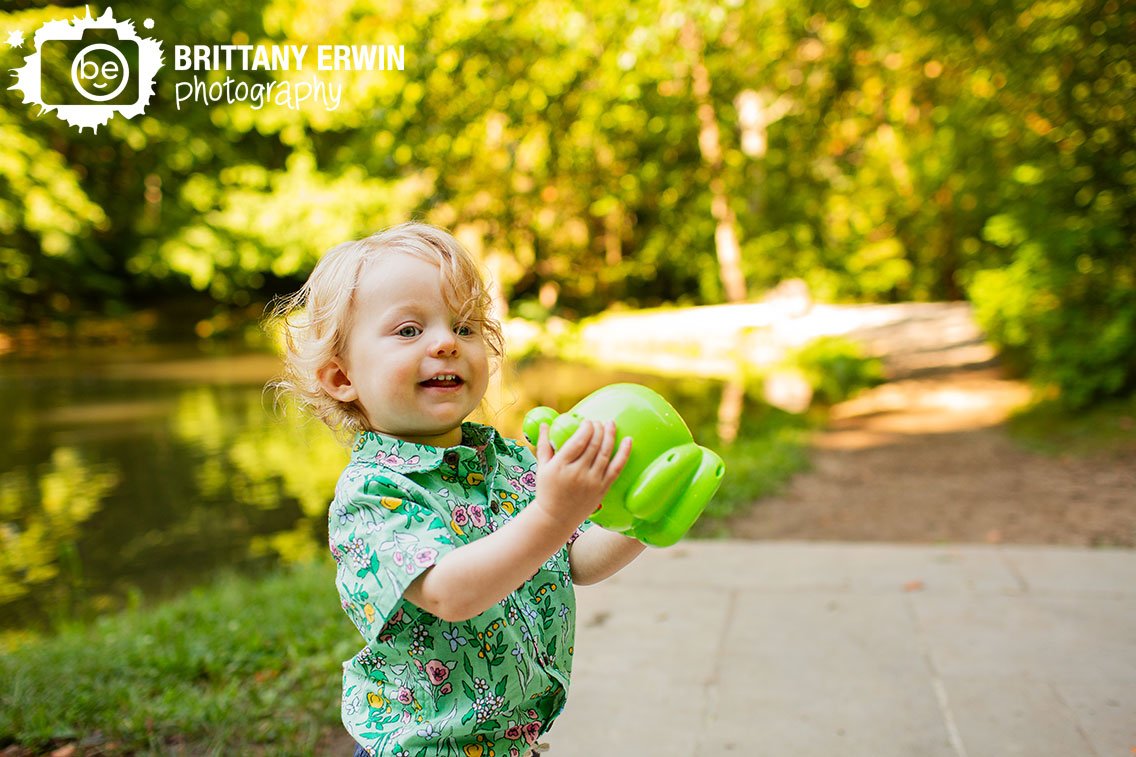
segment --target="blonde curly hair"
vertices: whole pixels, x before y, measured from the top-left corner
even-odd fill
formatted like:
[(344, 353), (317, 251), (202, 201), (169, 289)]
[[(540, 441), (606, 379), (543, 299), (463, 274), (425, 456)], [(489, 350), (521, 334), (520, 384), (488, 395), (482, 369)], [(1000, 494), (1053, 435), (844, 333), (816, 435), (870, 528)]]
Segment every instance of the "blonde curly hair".
[(504, 343), (500, 323), (491, 316), (491, 297), (474, 258), (452, 235), (440, 228), (420, 222), (408, 222), (384, 230), (360, 240), (343, 243), (332, 248), (321, 258), (300, 290), (273, 303), (267, 322), (282, 322), (284, 342), (284, 363), (282, 375), (267, 386), (275, 390), (278, 401), (287, 397), (293, 397), (301, 408), (337, 431), (349, 436), (368, 427), (362, 409), (356, 402), (343, 402), (330, 396), (318, 382), (317, 372), (333, 360), (342, 357), (346, 345), (356, 288), (367, 265), (382, 256), (398, 253), (413, 255), (439, 266), (442, 276), (444, 301), (460, 320), (477, 325), (493, 357), (499, 359), (504, 356)]

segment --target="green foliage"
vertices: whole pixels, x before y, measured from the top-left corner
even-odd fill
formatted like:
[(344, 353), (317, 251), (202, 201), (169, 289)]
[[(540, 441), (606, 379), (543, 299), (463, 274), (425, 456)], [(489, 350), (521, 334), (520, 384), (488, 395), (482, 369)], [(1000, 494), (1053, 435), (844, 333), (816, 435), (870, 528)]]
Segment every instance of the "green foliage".
[(59, 740), (80, 739), (97, 733), (128, 751), (140, 749), (164, 751), (167, 739), (187, 740), (193, 753), (246, 753), (255, 745), (270, 745), (273, 754), (310, 754), (321, 732), (338, 723), (338, 668), (353, 652), (350, 626), (327, 591), (332, 582), (331, 567), (322, 563), (299, 566), (266, 579), (230, 578), (159, 607), (106, 617), (87, 627), (76, 627), (26, 645), (0, 657), (0, 743), (13, 742), (37, 749)]
[[(720, 179), (736, 217), (744, 271), (752, 292), (800, 276), (821, 300), (890, 301), (973, 297), (992, 337), (1075, 406), (1133, 388), (1132, 354), (1136, 183), (1136, 75), (1129, 43), (1136, 10), (1115, 0), (1068, 3), (1004, 0), (965, 5), (909, 0), (893, 8), (843, 0), (762, 3), (653, 0), (632, 4), (567, 2), (472, 4), (347, 0), (332, 15), (318, 0), (248, 0), (220, 7), (208, 0), (115, 3), (119, 16), (152, 19), (163, 43), (403, 44), (407, 70), (345, 74), (340, 108), (177, 104), (173, 85), (193, 72), (161, 71), (159, 96), (144, 118), (114, 120), (97, 135), (77, 132), (50, 115), (36, 120), (11, 90), (0, 90), (0, 321), (73, 320), (85, 312), (135, 306), (165, 291), (189, 288), (236, 307), (297, 285), (326, 247), (412, 215), (452, 228), (479, 255), (507, 300), (551, 302), (550, 314), (575, 317), (621, 301), (633, 306), (721, 302), (710, 184)], [(691, 78), (696, 62), (706, 65), (722, 160), (712, 169), (699, 148), (704, 132)], [(30, 34), (45, 20), (75, 11), (50, 7), (0, 12), (2, 27)], [(255, 81), (288, 80), (300, 72), (236, 74)], [(0, 66), (15, 67), (23, 50), (0, 46)], [(703, 48), (686, 46), (679, 31), (691, 23)]]
[(844, 401), (864, 389), (879, 385), (884, 382), (883, 366), (879, 359), (866, 356), (862, 344), (840, 337), (820, 337), (787, 357), (786, 362), (802, 371), (814, 392), (814, 398), (822, 403), (833, 404)]
[(1132, 67), (1128, 36), (1136, 11), (1109, 3), (1030, 7), (1019, 19), (997, 18), (997, 27), (1006, 44), (1016, 41), (1029, 51), (1034, 70), (989, 57), (986, 62), (1002, 86), (990, 97), (1004, 107), (1002, 122), (1012, 139), (1006, 153), (1006, 178), (982, 230), (982, 239), (1007, 261), (1003, 266), (975, 273), (968, 288), (981, 324), (995, 343), (1006, 350), (1038, 383), (1052, 389), (1064, 408), (1081, 408), (1106, 397), (1122, 395), (1136, 389), (1136, 231), (1136, 150), (1131, 103), (1136, 94), (1136, 72)]
[(1016, 249), (1015, 259), (1007, 268), (981, 272), (975, 279), (971, 290), (976, 306), (976, 315), (992, 340), (1001, 347), (1039, 383), (1056, 389), (1059, 402), (1067, 409), (1082, 408), (1102, 398), (1121, 395), (1136, 388), (1136, 292), (1130, 288), (1117, 286), (1117, 280), (1132, 279), (1133, 266), (1119, 262), (1115, 268), (1103, 266), (1094, 274), (1090, 261), (1085, 272), (1054, 265), (1053, 257), (1061, 256), (1057, 240), (1052, 237), (1044, 242), (1025, 242)]

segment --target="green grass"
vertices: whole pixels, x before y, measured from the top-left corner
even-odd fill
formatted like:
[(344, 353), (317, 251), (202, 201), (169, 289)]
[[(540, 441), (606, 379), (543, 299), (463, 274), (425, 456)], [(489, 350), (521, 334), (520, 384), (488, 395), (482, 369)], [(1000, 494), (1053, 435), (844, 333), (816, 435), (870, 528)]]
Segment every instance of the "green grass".
[(1136, 454), (1136, 395), (1125, 399), (1114, 400), (1080, 411), (1068, 411), (1052, 400), (1034, 403), (1015, 414), (1008, 423), (1009, 433), (1022, 445), (1032, 451), (1055, 455), (1091, 456), (1125, 454)]
[(0, 657), (0, 748), (13, 743), (37, 751), (59, 743), (93, 738), (124, 752), (163, 753), (176, 743), (193, 754), (313, 754), (320, 736), (339, 722), (340, 662), (352, 655), (355, 632), (335, 602), (331, 564), (322, 563), (285, 570), (262, 579), (230, 577), (152, 609), (132, 610), (26, 643)]

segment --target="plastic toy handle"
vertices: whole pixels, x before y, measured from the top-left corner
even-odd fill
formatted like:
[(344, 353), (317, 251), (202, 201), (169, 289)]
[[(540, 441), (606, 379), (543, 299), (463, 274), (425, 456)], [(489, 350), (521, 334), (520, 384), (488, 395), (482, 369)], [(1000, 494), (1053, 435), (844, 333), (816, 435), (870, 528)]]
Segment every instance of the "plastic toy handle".
[(722, 460), (714, 451), (701, 447), (695, 447), (700, 453), (688, 487), (681, 498), (656, 521), (641, 521), (636, 523), (633, 536), (647, 544), (657, 547), (668, 547), (680, 541), (693, 526), (720, 485), (726, 469)]
[(649, 521), (661, 520), (663, 513), (681, 499), (690, 486), (692, 476), (698, 468), (702, 457), (702, 449), (693, 443), (672, 449), (653, 461), (640, 475), (626, 495), (626, 507), (637, 519)]

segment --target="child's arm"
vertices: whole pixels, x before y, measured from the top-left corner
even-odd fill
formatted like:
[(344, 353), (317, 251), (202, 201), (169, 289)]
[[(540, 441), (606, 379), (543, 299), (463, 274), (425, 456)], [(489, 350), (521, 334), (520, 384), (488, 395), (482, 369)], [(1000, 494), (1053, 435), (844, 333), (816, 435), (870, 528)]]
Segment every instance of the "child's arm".
[(519, 515), (497, 531), (449, 553), (411, 583), (403, 594), (408, 601), (447, 621), (460, 622), (480, 614), (513, 592), (536, 572), (544, 562), (564, 546), (581, 522), (592, 513), (622, 469), (630, 453), (630, 440), (626, 438), (613, 458), (615, 431), (613, 423), (585, 422), (555, 454), (549, 441), (547, 426), (542, 426), (537, 450), (538, 470), (536, 497)]
[(598, 583), (610, 577), (629, 564), (644, 551), (645, 545), (637, 540), (596, 526), (589, 529), (569, 546), (569, 556), (573, 582), (578, 585), (588, 585)]

